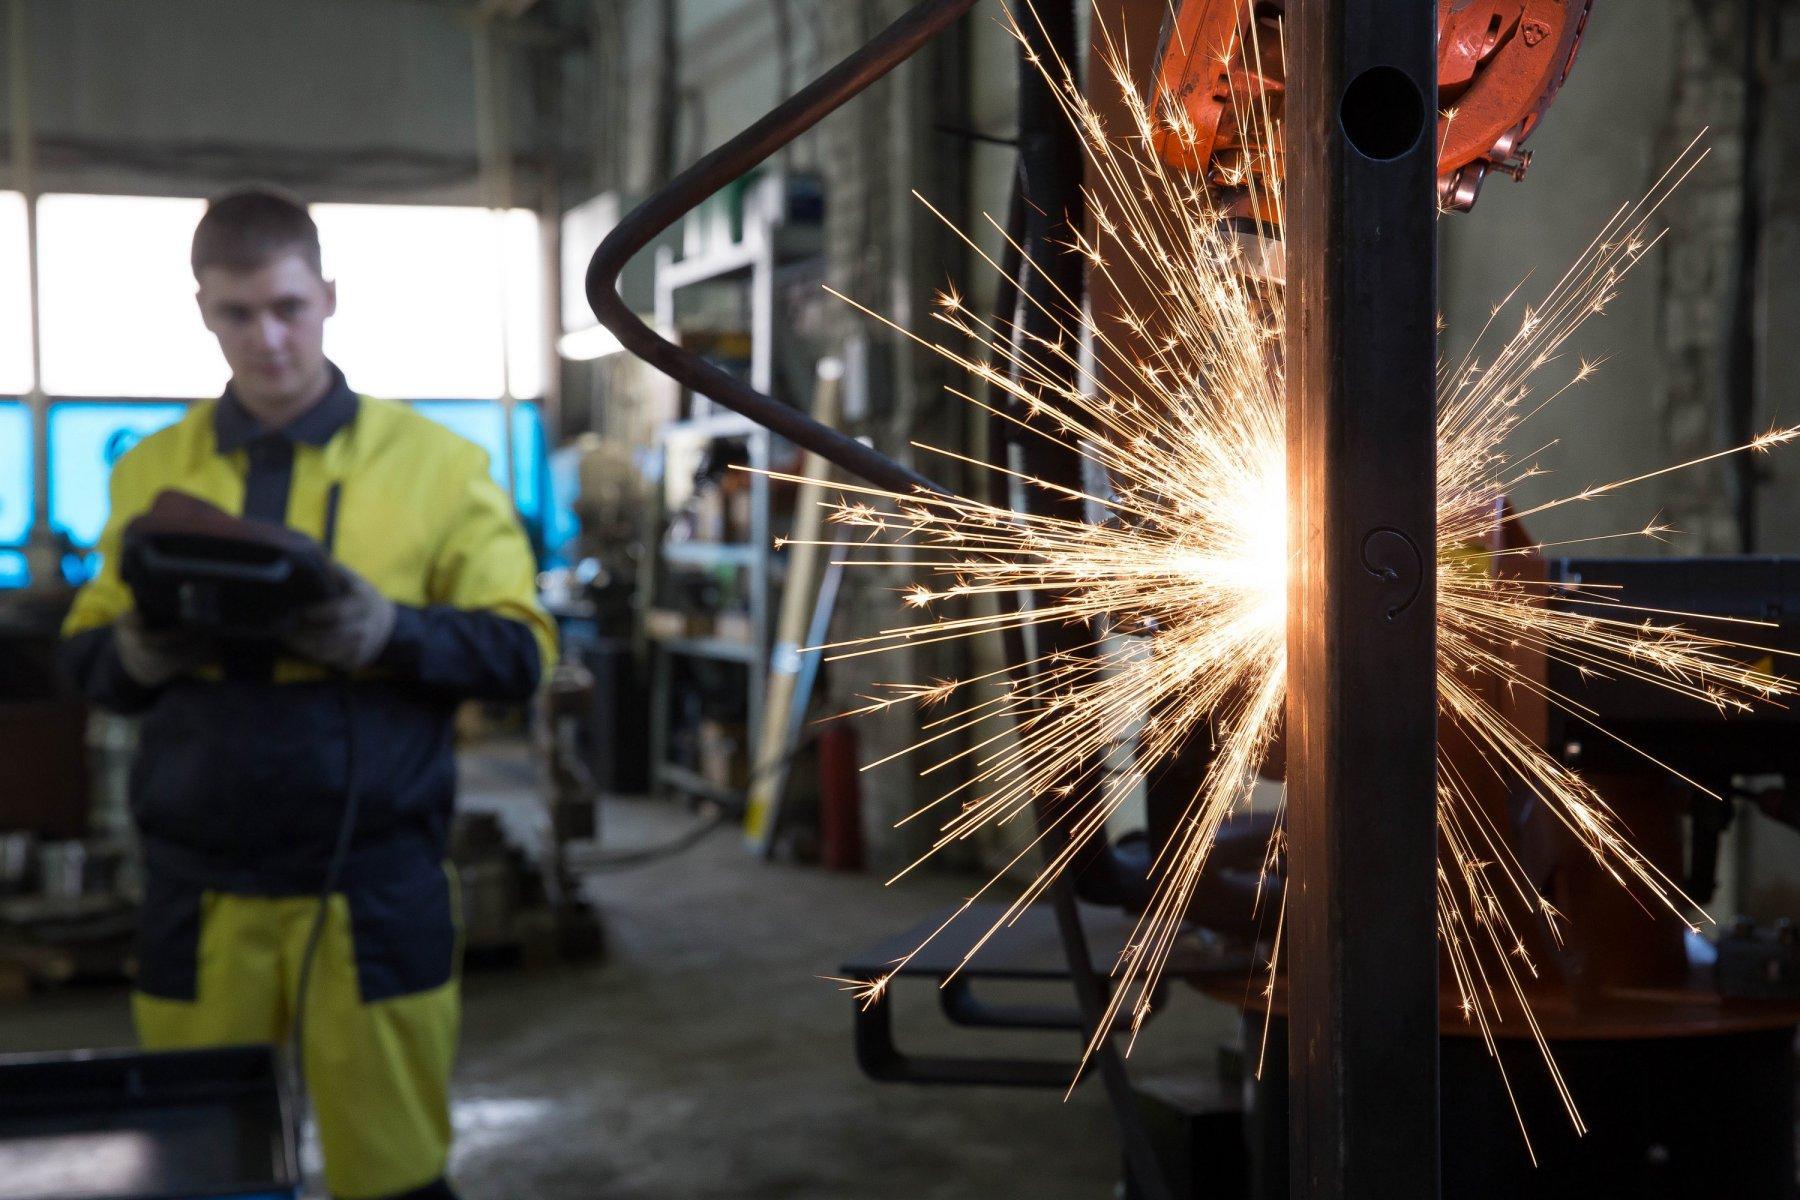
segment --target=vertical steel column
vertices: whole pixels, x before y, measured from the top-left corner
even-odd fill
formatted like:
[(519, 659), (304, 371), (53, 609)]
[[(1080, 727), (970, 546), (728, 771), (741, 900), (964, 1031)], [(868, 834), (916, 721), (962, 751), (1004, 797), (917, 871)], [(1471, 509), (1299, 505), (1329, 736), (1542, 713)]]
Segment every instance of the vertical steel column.
[[(507, 219), (514, 202), (510, 75), (504, 33), (496, 25), (502, 19), (495, 10), (480, 12), (471, 28), (474, 97), (478, 168), (499, 269), (499, 309), (496, 315), (500, 342), (503, 479), (507, 494), (516, 500), (518, 489), (514, 420), (518, 402), (512, 387), (512, 286), (509, 282)], [(555, 437), (546, 428), (546, 437)]]
[(48, 441), (48, 402), (42, 379), (42, 345), (37, 201), (40, 195), (35, 175), (35, 127), (32, 102), (33, 74), (31, 67), (31, 17), (28, 0), (11, 0), (8, 6), (7, 67), (9, 98), (11, 186), (23, 196), (26, 218), (28, 306), (31, 325), (30, 335), (31, 385), (25, 399), (31, 414), (31, 455), (33, 475), (31, 486), (32, 519), (27, 538), (40, 550), (50, 543)]
[(1288, 763), (1291, 839), (1288, 909), (1292, 1195), (1310, 1200), (1423, 1200), (1437, 1195), (1439, 1182), (1437, 949), (1435, 931), (1435, 194), (1436, 0), (1290, 0), (1287, 11), (1287, 339), (1291, 578)]
[[(1082, 187), (1085, 158), (1079, 133), (1062, 113), (1045, 70), (1080, 67), (1075, 0), (1037, 0), (1017, 10), (1025, 37), (1018, 63), (1019, 198), (1023, 205), (1024, 239), (1021, 326), (1024, 337), (1076, 344), (1085, 294), (1085, 260), (1068, 246), (1087, 222)], [(1119, 1048), (1109, 1037), (1096, 1048), (1093, 1064), (1107, 1090), (1135, 1194), (1150, 1200), (1172, 1200), (1172, 1193), (1140, 1114)], [(1073, 881), (1066, 872), (1050, 888), (1050, 898), (1087, 1035), (1098, 1030), (1107, 1001), (1107, 981), (1095, 970), (1078, 909)], [(1082, 483), (1080, 456), (1061, 444), (1035, 434), (1016, 435), (1009, 429), (1019, 469), (1043, 481), (1078, 490)], [(1091, 634), (1075, 626), (1059, 625), (1033, 628), (1030, 656), (1058, 650), (1079, 654)], [(1065, 814), (1053, 797), (1039, 796), (1035, 802), (1046, 858), (1066, 846)], [(1017, 500), (1027, 508), (1079, 517), (1081, 510), (1034, 489), (1020, 489)], [(1047, 371), (1058, 371), (1065, 386), (1076, 383), (1073, 369), (1039, 353)], [(1029, 656), (1020, 649), (1025, 638), (1011, 638), (1008, 650), (1016, 668)], [(1020, 592), (1017, 602), (1028, 605), (1032, 597)]]
[[(1776, 45), (1773, 15), (1763, 0), (1740, 0), (1741, 75), (1742, 89), (1738, 189), (1739, 207), (1725, 327), (1722, 389), (1726, 446), (1744, 445), (1756, 436), (1759, 387), (1758, 305), (1764, 232), (1763, 136), (1771, 47)], [(1757, 551), (1760, 520), (1758, 498), (1763, 469), (1759, 454), (1738, 454), (1731, 462), (1731, 488), (1738, 529), (1738, 553), (1751, 555)]]

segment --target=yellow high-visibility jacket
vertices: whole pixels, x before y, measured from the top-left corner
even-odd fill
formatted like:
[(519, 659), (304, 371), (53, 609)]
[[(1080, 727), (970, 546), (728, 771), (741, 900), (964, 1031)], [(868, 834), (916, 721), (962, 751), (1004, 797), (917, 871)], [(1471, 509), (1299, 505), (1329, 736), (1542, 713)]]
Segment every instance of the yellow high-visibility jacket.
[[(344, 888), (361, 933), (393, 924), (419, 923), (417, 888), (443, 909), (442, 938), (452, 938), (443, 872), (454, 791), (452, 712), (464, 698), (525, 699), (554, 660), (555, 629), (536, 601), (534, 559), (507, 496), (492, 481), (484, 451), (403, 405), (355, 395), (335, 370), (332, 393), (285, 430), (265, 434), (229, 392), (137, 445), (115, 467), (98, 574), (80, 591), (65, 625), (65, 659), (91, 701), (143, 716), (130, 790), (149, 877), (140, 986), (152, 995), (192, 996), (192, 909), (203, 891), (269, 895), (302, 895), (320, 886), (353, 783), (358, 809)], [(399, 606), (391, 641), (372, 667), (347, 684), (310, 664), (269, 652), (225, 656), (226, 662), (154, 690), (139, 687), (120, 666), (111, 624), (134, 603), (118, 572), (122, 529), (164, 489), (183, 490), (231, 512), (278, 522), (323, 541), (331, 525), (331, 553)], [(358, 943), (365, 998), (402, 994), (441, 982), (407, 960), (444, 962), (430, 947), (412, 954), (403, 927)]]

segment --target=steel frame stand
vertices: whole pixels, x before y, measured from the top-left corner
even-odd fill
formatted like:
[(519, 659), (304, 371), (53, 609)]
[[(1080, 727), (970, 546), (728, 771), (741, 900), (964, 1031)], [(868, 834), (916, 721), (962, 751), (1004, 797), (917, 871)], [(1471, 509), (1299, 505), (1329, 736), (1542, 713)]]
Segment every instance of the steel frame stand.
[[(1025, 37), (1018, 60), (1019, 196), (1024, 206), (1024, 247), (1019, 321), (1026, 338), (1076, 340), (1085, 290), (1085, 261), (1068, 247), (1085, 223), (1085, 199), (1081, 188), (1085, 159), (1079, 135), (1064, 116), (1039, 61), (1052, 69), (1059, 63), (1080, 70), (1075, 0), (1035, 0), (1019, 14)], [(1099, 1073), (1113, 1111), (1130, 1180), (1145, 1200), (1175, 1200), (1139, 1111), (1122, 1056), (1111, 1036), (1096, 1045), (1091, 1067)], [(1070, 871), (1049, 887), (1049, 900), (1068, 963), (1085, 1037), (1092, 1039), (1104, 1018), (1110, 983), (1094, 969)], [(1060, 443), (1007, 430), (1001, 443), (1018, 452), (1018, 465), (1030, 476), (1079, 491), (1082, 482), (1079, 456)], [(1023, 631), (1008, 637), (1008, 655), (1016, 671), (1034, 657), (1057, 649), (1076, 654), (1089, 635), (1069, 627), (1039, 626), (1030, 631), (1032, 646), (1025, 651)], [(1041, 797), (1033, 805), (1046, 859), (1067, 845), (1066, 816), (1053, 798)], [(1039, 511), (1052, 507), (1037, 489), (1020, 489), (1016, 502)], [(1073, 384), (1072, 369), (1064, 367), (1064, 382)]]
[(1437, 942), (1435, 924), (1435, 532), (1436, 4), (1431, 0), (1290, 0), (1287, 12), (1286, 211), (1290, 567), (1288, 763), (1290, 846), (1287, 923), (1292, 1195), (1314, 1200), (1426, 1200), (1439, 1194)]

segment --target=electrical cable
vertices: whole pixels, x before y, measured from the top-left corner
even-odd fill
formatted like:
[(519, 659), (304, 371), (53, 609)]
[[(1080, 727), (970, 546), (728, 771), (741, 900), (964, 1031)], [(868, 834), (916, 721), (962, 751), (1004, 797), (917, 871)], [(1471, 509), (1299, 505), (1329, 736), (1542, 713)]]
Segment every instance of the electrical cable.
[(571, 869), (581, 873), (598, 873), (641, 866), (673, 857), (699, 844), (709, 834), (723, 826), (731, 814), (724, 807), (716, 807), (687, 830), (666, 842), (652, 846), (608, 853), (572, 862)]
[[(717, 806), (685, 831), (666, 842), (653, 846), (599, 854), (572, 863), (577, 871), (596, 873), (639, 866), (674, 856), (700, 843), (708, 834), (740, 814), (727, 807)], [(819, 738), (815, 735), (804, 739), (775, 759), (762, 764), (751, 771), (745, 785), (746, 789), (762, 778), (788, 766), (800, 755), (817, 744)]]
[(289, 1035), (290, 1068), (295, 1086), (295, 1145), (299, 1145), (299, 1126), (303, 1122), (308, 1098), (304, 1061), (306, 1010), (315, 962), (329, 913), (331, 898), (340, 885), (352, 845), (360, 798), (357, 776), (354, 687), (349, 674), (340, 676), (339, 692), (344, 719), (345, 766), (344, 807), (339, 823), (335, 842), (317, 898), (314, 914), (303, 949), (296, 987), (294, 1010)]
[[(1010, 288), (1003, 288), (995, 298), (1002, 304), (1024, 302), (1018, 321), (1006, 320), (1016, 336), (1027, 340), (1061, 338), (1068, 332), (1057, 316), (1059, 297), (1075, 297), (1073, 307), (1079, 310), (1086, 283), (1084, 265), (1065, 243), (1067, 226), (1079, 230), (1085, 223), (1085, 196), (1080, 185), (1085, 161), (1079, 135), (1060, 110), (1045, 64), (1062, 64), (1071, 72), (1078, 61), (1076, 0), (1037, 7), (1017, 51), (1019, 160), (1009, 221), (1023, 220), (1022, 235), (1009, 239), (1021, 245)], [(1108, 1007), (1112, 982), (1095, 964), (1078, 902), (1085, 871), (1057, 873), (1047, 891), (1086, 1039), (1111, 1107), (1128, 1173), (1128, 1188), (1146, 1200), (1173, 1200), (1174, 1190), (1133, 1090)], [(1019, 461), (1006, 464), (1034, 477), (1081, 486), (1079, 455), (1052, 439), (1021, 439), (1018, 427), (1008, 427), (1002, 445), (1018, 448)], [(1074, 841), (1050, 797), (1038, 797), (1033, 806), (1035, 825), (1044, 840), (1046, 860)], [(1022, 628), (1006, 641), (1012, 671), (1023, 675), (1045, 650), (1065, 650), (1055, 629), (1024, 657)], [(1095, 854), (1116, 865), (1119, 853), (1102, 835)], [(1029, 512), (1032, 497), (1021, 493), (1018, 504)], [(1030, 608), (1032, 597), (1015, 595), (1019, 607)]]
[[(331, 855), (328, 860), (302, 954), (296, 986), (293, 1017), (289, 1033), (289, 1053), (295, 1100), (294, 1144), (298, 1147), (308, 1096), (304, 1064), (306, 1010), (313, 970), (329, 914), (331, 899), (340, 886), (352, 846), (360, 803), (353, 672), (346, 671), (336, 674), (344, 724), (344, 802)], [(341, 502), (342, 480), (334, 481), (327, 491), (321, 541), (327, 554), (334, 553)]]

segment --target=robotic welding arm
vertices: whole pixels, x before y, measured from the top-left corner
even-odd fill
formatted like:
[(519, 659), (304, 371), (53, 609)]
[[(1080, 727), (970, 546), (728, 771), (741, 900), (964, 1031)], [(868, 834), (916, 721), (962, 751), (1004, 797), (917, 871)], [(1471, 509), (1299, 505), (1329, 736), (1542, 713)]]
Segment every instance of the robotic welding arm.
[[(1273, 220), (1270, 187), (1250, 187), (1246, 176), (1280, 174), (1282, 147), (1264, 144), (1263, 130), (1279, 129), (1286, 89), (1282, 31), (1289, 0), (1184, 0), (1165, 24), (1151, 101), (1166, 127), (1156, 149), (1171, 165), (1202, 174), (1212, 189), (1243, 196), (1241, 208), (1265, 221)], [(1439, 0), (1439, 200), (1447, 210), (1469, 211), (1490, 171), (1522, 178), (1531, 160), (1521, 145), (1536, 128), (1572, 69), (1594, 0)]]

